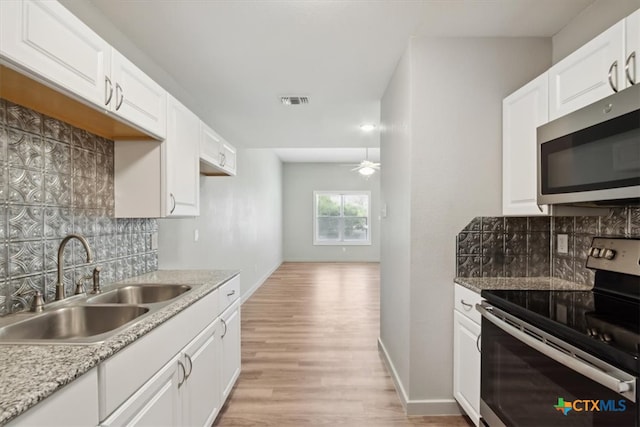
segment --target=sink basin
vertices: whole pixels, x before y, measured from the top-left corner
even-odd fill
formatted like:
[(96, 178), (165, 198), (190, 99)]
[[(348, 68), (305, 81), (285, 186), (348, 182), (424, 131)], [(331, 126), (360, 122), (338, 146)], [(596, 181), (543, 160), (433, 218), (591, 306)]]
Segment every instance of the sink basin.
[(148, 312), (149, 308), (137, 306), (102, 306), (96, 305), (90, 306), (80, 305), (59, 308), (4, 327), (0, 328), (0, 341), (32, 341), (44, 340), (61, 341), (94, 337), (119, 328)]
[(110, 304), (148, 304), (167, 301), (177, 297), (192, 289), (190, 286), (183, 285), (143, 284), (135, 284), (126, 286), (112, 290), (88, 299), (87, 302), (91, 303)]

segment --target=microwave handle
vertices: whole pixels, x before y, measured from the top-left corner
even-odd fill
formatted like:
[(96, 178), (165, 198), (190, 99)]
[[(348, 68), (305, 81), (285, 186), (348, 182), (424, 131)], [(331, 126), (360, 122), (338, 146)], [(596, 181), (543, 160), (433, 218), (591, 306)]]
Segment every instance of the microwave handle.
[[(636, 402), (635, 388), (636, 384), (636, 378), (622, 372), (603, 362), (598, 362), (583, 352), (567, 344), (563, 343), (546, 333), (523, 322), (519, 319), (497, 310), (486, 302), (476, 304), (476, 309), (481, 313), (483, 317), (508, 334), (555, 361), (580, 374), (623, 396), (632, 402)], [(508, 319), (510, 324), (494, 314), (494, 311)], [(579, 354), (581, 359), (576, 358), (574, 354)], [(584, 359), (588, 360), (592, 363), (587, 363)], [(618, 377), (613, 375), (618, 373)], [(527, 329), (530, 333), (525, 332)], [(624, 376), (627, 378), (619, 378)]]

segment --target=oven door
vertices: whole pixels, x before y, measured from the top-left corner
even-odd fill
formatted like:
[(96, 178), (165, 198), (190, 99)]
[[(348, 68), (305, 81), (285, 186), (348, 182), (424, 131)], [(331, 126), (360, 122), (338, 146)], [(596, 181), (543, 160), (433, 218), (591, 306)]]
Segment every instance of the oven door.
[(491, 427), (504, 426), (631, 426), (636, 427), (640, 426), (637, 400), (636, 377), (619, 370), (504, 312), (485, 302), (476, 306), (482, 314), (481, 403), (480, 412), (483, 423)]

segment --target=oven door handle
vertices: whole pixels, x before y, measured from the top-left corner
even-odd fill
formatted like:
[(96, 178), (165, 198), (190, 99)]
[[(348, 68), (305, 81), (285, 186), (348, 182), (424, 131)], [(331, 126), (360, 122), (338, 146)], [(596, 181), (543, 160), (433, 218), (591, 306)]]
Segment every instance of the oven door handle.
[(636, 378), (604, 362), (598, 360), (584, 352), (572, 346), (557, 339), (543, 331), (528, 324), (498, 309), (484, 301), (476, 305), (476, 309), (481, 313), (483, 317), (508, 334), (555, 361), (580, 374), (623, 396), (632, 402), (636, 402), (635, 388), (636, 384)]

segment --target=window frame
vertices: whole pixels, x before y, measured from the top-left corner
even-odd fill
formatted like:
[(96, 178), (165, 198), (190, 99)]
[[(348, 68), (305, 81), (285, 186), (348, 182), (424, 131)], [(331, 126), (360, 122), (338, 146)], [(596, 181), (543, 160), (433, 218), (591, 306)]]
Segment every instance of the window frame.
[[(313, 192), (313, 246), (367, 246), (371, 245), (371, 226), (372, 208), (371, 191), (362, 190), (336, 191), (317, 190)], [(344, 240), (344, 218), (364, 218), (362, 217), (344, 217), (344, 200), (341, 198), (341, 209), (340, 216), (335, 217), (341, 219), (340, 236), (340, 240), (322, 240), (318, 239), (318, 229), (317, 200), (320, 195), (344, 196), (347, 195), (367, 195), (367, 240)]]

